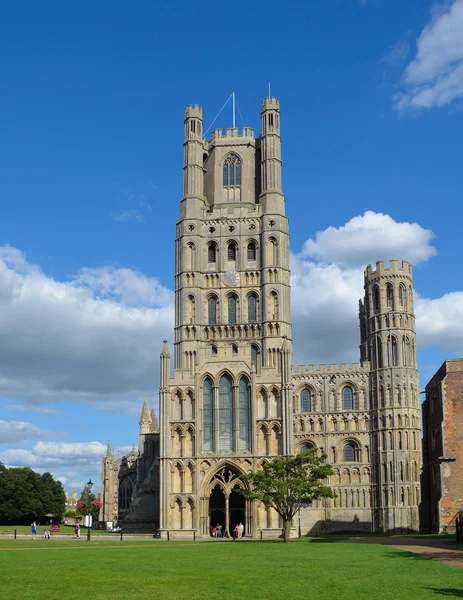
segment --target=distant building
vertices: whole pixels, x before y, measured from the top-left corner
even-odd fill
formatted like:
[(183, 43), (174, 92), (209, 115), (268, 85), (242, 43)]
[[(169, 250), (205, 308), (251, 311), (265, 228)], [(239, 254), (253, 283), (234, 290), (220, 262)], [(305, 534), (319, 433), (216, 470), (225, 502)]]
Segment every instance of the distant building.
[[(186, 535), (208, 536), (216, 523), (229, 532), (241, 521), (247, 536), (274, 535), (281, 527), (281, 519), (271, 506), (245, 498), (236, 491), (244, 485), (239, 476), (257, 470), (274, 457), (299, 453), (311, 449), (327, 455), (335, 471), (329, 482), (338, 496), (318, 501), (300, 511), (302, 533), (318, 531), (418, 531), (419, 519), (421, 455), (420, 411), (411, 264), (392, 259), (389, 265), (380, 261), (364, 270), (364, 297), (360, 302), (360, 363), (292, 365), (292, 341), (289, 227), (282, 187), (282, 174), (279, 100), (268, 97), (261, 104), (261, 135), (256, 137), (252, 128), (215, 130), (209, 139), (204, 138), (202, 108), (196, 105), (187, 106), (184, 117), (184, 166), (183, 189), (175, 247), (175, 339), (172, 359), (166, 341), (161, 354), (160, 403), (160, 434), (145, 404), (141, 417), (139, 452), (115, 461), (110, 448), (103, 460), (103, 519), (120, 521), (124, 528), (145, 525)], [(308, 307), (315, 299), (306, 297)]]
[(423, 417), (423, 458), (421, 522), (423, 532), (439, 533), (454, 531), (456, 514), (463, 509), (463, 359), (447, 359), (426, 386), (426, 398), (422, 405)]
[(68, 511), (75, 511), (76, 509), (76, 505), (79, 499), (79, 497), (76, 490), (73, 490), (72, 494), (70, 497), (68, 492), (66, 490), (66, 506), (65, 510)]

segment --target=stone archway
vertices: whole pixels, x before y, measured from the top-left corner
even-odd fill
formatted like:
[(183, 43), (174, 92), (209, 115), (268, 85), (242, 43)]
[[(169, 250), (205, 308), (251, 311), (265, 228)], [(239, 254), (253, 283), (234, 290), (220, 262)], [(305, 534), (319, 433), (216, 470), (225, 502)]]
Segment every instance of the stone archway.
[(201, 515), (201, 534), (207, 536), (211, 535), (211, 529), (219, 523), (222, 527), (222, 531), (225, 536), (230, 536), (235, 526), (241, 522), (244, 526), (244, 531), (248, 536), (251, 532), (251, 501), (238, 492), (245, 485), (239, 478), (241, 473), (235, 466), (227, 463), (222, 465), (211, 474), (203, 488)]

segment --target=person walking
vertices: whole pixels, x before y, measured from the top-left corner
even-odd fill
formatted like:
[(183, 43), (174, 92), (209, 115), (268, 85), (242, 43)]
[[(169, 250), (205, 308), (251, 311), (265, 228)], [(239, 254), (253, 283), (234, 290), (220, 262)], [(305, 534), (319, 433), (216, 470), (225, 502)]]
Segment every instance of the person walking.
[(36, 521), (34, 521), (31, 525), (31, 536), (34, 541), (36, 539), (37, 529)]

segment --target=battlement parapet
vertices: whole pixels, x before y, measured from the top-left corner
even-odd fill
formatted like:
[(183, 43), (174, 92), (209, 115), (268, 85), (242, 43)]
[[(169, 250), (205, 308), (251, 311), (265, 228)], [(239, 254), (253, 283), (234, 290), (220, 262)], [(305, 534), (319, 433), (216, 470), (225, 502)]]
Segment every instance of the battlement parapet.
[(266, 111), (267, 110), (279, 110), (279, 101), (274, 97), (266, 97), (262, 102), (262, 112)]
[(194, 104), (189, 104), (185, 109), (185, 119), (190, 118), (194, 118), (194, 117), (198, 118), (202, 120), (203, 116), (202, 108), (200, 105)]
[(377, 261), (375, 270), (370, 263), (364, 271), (365, 280), (372, 278), (378, 278), (384, 276), (399, 275), (408, 277), (412, 277), (412, 266), (407, 260), (403, 260), (400, 267), (398, 259), (390, 259), (389, 266), (383, 261)]
[(354, 371), (359, 372), (370, 372), (370, 364), (367, 360), (362, 363), (354, 362), (350, 364), (346, 362), (339, 363), (332, 363), (329, 365), (325, 363), (304, 365), (305, 364), (301, 364), (296, 368), (293, 364), (292, 369), (293, 375), (320, 373), (324, 373), (328, 374), (339, 373), (343, 374), (348, 371), (350, 372)]
[(254, 139), (254, 130), (249, 127), (243, 127), (241, 134), (239, 129), (235, 127), (225, 129), (225, 136), (222, 129), (218, 128), (212, 131), (210, 142), (212, 143), (216, 143), (220, 140), (229, 140), (232, 138), (236, 139), (237, 138)]

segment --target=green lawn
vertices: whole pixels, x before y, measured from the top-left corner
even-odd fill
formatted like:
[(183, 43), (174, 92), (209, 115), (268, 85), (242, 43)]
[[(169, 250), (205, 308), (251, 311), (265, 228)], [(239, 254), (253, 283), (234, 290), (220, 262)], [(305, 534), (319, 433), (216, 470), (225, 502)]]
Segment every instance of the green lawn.
[(55, 540), (5, 540), (0, 538), (0, 597), (10, 600), (53, 600), (72, 599), (125, 600), (149, 598), (172, 600), (195, 599), (291, 600), (295, 599), (332, 600), (415, 600), (437, 599), (442, 596), (463, 598), (463, 570), (455, 568), (389, 547), (367, 544), (332, 543), (306, 539), (284, 544), (280, 541), (256, 542), (179, 542), (150, 541), (142, 542)]

